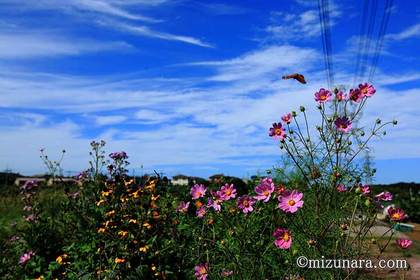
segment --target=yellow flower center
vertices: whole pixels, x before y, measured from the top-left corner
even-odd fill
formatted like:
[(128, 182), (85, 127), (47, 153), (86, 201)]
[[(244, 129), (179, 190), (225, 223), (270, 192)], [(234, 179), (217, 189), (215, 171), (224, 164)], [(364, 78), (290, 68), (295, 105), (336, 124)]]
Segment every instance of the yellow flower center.
[(289, 234), (286, 232), (285, 234), (284, 232), (283, 239), (283, 240), (287, 242), (290, 238)]
[(392, 216), (393, 219), (400, 219), (401, 218), (401, 214), (399, 213), (394, 213)]
[(288, 202), (289, 206), (293, 206), (297, 203), (293, 200), (289, 200)]
[(270, 192), (267, 190), (266, 189), (263, 193), (264, 196), (269, 196)]
[(277, 135), (281, 135), (282, 132), (280, 128), (276, 128), (278, 129), (275, 129), (275, 134)]

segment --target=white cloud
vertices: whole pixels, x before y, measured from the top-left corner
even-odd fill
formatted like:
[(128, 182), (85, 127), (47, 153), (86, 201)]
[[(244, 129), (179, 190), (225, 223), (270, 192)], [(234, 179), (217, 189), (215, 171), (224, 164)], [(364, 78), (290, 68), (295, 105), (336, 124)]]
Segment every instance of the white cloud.
[(403, 40), (411, 38), (419, 37), (420, 35), (420, 23), (409, 27), (399, 33), (389, 34), (386, 37), (386, 38), (394, 40)]
[(108, 116), (96, 116), (95, 119), (96, 123), (101, 126), (117, 124), (121, 123), (127, 120), (127, 118), (126, 116), (116, 115), (110, 115)]
[(43, 33), (41, 31), (33, 32), (4, 32), (0, 31), (0, 59), (19, 59), (39, 57), (67, 56), (78, 55), (85, 53), (89, 53), (105, 51), (126, 50), (131, 49), (132, 46), (124, 42), (102, 42), (77, 38), (67, 38), (53, 34)]

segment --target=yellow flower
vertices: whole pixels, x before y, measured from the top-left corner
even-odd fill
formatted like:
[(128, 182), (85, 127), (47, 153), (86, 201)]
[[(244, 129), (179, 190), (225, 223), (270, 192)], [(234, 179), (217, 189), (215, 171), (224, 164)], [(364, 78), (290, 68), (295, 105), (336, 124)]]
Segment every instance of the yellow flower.
[(105, 200), (102, 199), (97, 202), (96, 203), (97, 206), (99, 206), (105, 203)]
[(126, 197), (121, 197), (120, 199), (121, 203), (122, 201), (123, 203), (128, 201), (128, 198)]
[(112, 190), (107, 190), (109, 191), (103, 191), (102, 190), (101, 195), (105, 197), (109, 196), (112, 192)]
[(137, 224), (137, 220), (133, 219), (131, 219), (127, 222), (130, 224)]
[(146, 253), (149, 248), (150, 247), (146, 245), (144, 246), (139, 248), (139, 251), (142, 252)]
[(123, 238), (127, 236), (128, 234), (128, 232), (126, 231), (119, 231), (118, 234), (120, 236)]
[(155, 201), (159, 199), (160, 197), (160, 195), (154, 196), (156, 195), (152, 194), (151, 199), (153, 201)]
[(96, 231), (99, 233), (104, 233), (106, 229), (102, 227), (101, 227)]
[(132, 196), (134, 198), (138, 198), (140, 196), (141, 192), (140, 188), (139, 190), (136, 191), (130, 194), (130, 196)]
[(58, 256), (56, 259), (56, 262), (61, 265), (63, 261), (63, 260), (62, 256)]
[(152, 180), (148, 182), (147, 183), (147, 184), (145, 188), (146, 190), (150, 191), (154, 191), (157, 181), (158, 180)]
[(151, 269), (152, 271), (156, 271), (157, 267), (154, 265), (156, 264), (152, 264)]
[(124, 179), (124, 183), (126, 187), (134, 183), (134, 179), (130, 179), (132, 180), (126, 181)]
[(143, 227), (146, 227), (148, 229), (152, 228), (152, 227), (148, 222), (144, 222), (146, 223), (143, 223)]
[(115, 263), (119, 264), (124, 263), (125, 263), (126, 260), (124, 258), (120, 258), (116, 257), (115, 259)]
[(111, 217), (115, 215), (115, 210), (112, 210), (108, 212), (107, 211), (106, 216)]

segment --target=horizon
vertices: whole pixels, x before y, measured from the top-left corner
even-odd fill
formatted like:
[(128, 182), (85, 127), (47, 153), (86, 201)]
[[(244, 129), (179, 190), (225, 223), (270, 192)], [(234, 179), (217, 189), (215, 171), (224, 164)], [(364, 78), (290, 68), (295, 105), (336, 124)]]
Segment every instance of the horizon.
[[(220, 173), (241, 178), (265, 171), (279, 164), (282, 154), (276, 142), (268, 137), (268, 130), (272, 123), (280, 121), (280, 116), (305, 105), (314, 124), (315, 103), (313, 96), (320, 87), (327, 87), (317, 7), (312, 1), (298, 0), (280, 3), (261, 3), (257, 1), (177, 1), (155, 0), (111, 1), (93, 0), (60, 2), (45, 0), (30, 4), (20, 1), (0, 0), (0, 123), (1, 129), (0, 170), (9, 169), (24, 174), (36, 174), (45, 171), (38, 151), (42, 147), (53, 161), (63, 148), (67, 151), (62, 163), (64, 171), (78, 173), (88, 167), (90, 141), (104, 139), (107, 143), (106, 152), (126, 151), (135, 172), (151, 173), (155, 170), (171, 176), (181, 174), (202, 177)], [(377, 91), (367, 104), (361, 126), (370, 124), (378, 117), (384, 120), (398, 120), (398, 126), (387, 130), (386, 136), (371, 143), (373, 164), (377, 171), (374, 183), (420, 182), (420, 144), (419, 104), (420, 100), (420, 63), (415, 54), (420, 46), (420, 3), (401, 2), (393, 5), (387, 31), (373, 81)], [(354, 71), (359, 42), (362, 1), (332, 1), (331, 10), (332, 46), (336, 85), (343, 85), (348, 89), (368, 79), (371, 61), (364, 61), (365, 74), (355, 75)], [(297, 72), (304, 74), (309, 84), (302, 85), (292, 80), (282, 80), (280, 76)], [(379, 4), (375, 28), (379, 27), (383, 5)], [(362, 42), (371, 46), (366, 55), (373, 51), (375, 44), (374, 38)]]

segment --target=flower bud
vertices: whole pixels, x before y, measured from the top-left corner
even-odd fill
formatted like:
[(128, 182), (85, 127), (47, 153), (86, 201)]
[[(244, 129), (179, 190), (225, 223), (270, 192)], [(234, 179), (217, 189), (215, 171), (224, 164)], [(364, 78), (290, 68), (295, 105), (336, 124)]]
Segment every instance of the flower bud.
[(385, 136), (386, 135), (386, 131), (383, 131), (383, 135)]
[(381, 124), (381, 119), (378, 118), (376, 121), (376, 124)]
[(365, 134), (365, 132), (363, 131), (361, 131), (360, 136), (364, 136)]
[(364, 204), (365, 204), (365, 206), (369, 207), (371, 205), (371, 201), (368, 199), (367, 199)]
[(311, 239), (309, 240), (308, 241), (308, 245), (312, 246), (316, 245), (317, 242), (315, 241), (317, 240)]
[(398, 121), (397, 120), (393, 120), (393, 125), (397, 125)]
[(303, 112), (305, 111), (305, 107), (304, 106), (300, 106), (300, 111)]
[(297, 113), (294, 111), (292, 111), (292, 116), (295, 117), (297, 116)]

